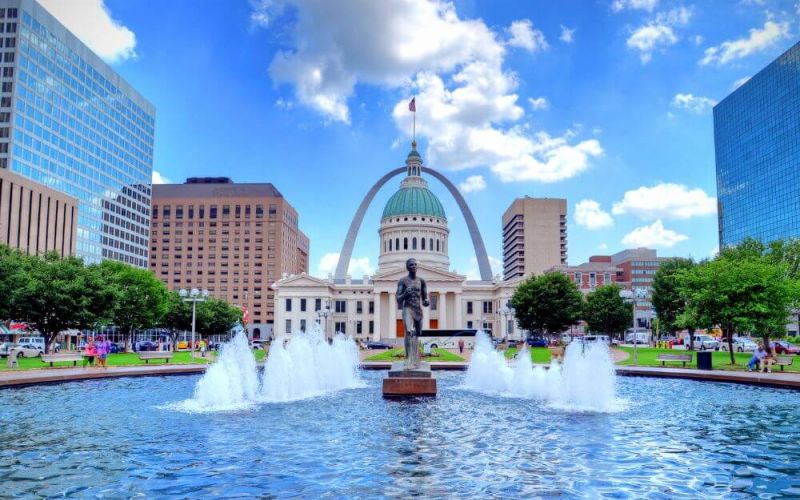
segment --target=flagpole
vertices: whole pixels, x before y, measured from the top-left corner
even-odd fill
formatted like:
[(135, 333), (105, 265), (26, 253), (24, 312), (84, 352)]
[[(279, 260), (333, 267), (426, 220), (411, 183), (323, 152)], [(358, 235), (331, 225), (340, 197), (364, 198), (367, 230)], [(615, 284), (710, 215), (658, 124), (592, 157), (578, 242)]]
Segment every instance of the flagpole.
[(412, 138), (413, 142), (417, 142), (415, 140), (415, 125), (416, 111), (414, 111), (413, 114), (413, 127)]

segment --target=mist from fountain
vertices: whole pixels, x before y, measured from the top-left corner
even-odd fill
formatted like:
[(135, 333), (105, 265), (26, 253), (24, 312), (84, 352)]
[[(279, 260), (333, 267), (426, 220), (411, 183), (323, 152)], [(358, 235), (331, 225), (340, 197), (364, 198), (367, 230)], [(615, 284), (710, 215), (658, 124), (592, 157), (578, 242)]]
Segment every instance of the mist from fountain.
[(623, 409), (624, 403), (616, 397), (616, 377), (608, 346), (601, 343), (571, 343), (567, 347), (563, 363), (555, 361), (548, 366), (533, 365), (527, 346), (523, 347), (514, 360), (510, 362), (506, 360), (502, 352), (496, 350), (489, 337), (482, 332), (477, 333), (474, 351), (462, 386), (470, 390), (489, 394), (542, 400), (552, 407), (572, 411), (614, 412)]
[(211, 365), (198, 382), (192, 398), (165, 406), (166, 408), (192, 412), (209, 412), (245, 410), (258, 404), (291, 401), (313, 397), (340, 390), (363, 387), (363, 383), (358, 374), (359, 356), (357, 346), (352, 338), (337, 335), (330, 344), (318, 330), (296, 334), (290, 338), (279, 337), (271, 343), (270, 351), (264, 366), (263, 376), (259, 376), (255, 358), (251, 350), (245, 333), (241, 332), (222, 346), (217, 361)]

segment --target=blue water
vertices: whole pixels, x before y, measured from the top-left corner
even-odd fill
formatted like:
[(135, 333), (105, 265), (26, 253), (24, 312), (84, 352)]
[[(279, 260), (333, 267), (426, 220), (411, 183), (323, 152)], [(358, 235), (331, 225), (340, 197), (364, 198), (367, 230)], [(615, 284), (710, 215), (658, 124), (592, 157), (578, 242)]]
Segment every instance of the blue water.
[(263, 496), (312, 498), (321, 497), (608, 497), (613, 498), (800, 497), (800, 394), (792, 391), (712, 383), (622, 377), (618, 384), (620, 396), (630, 401), (624, 411), (607, 415), (555, 411), (536, 401), (488, 396), (460, 389), (463, 373), (438, 373), (439, 397), (431, 401), (399, 402), (382, 400), (379, 384), (386, 372), (363, 372), (368, 387), (294, 403), (265, 404), (243, 412), (191, 414), (167, 409), (163, 405), (191, 397), (197, 376), (92, 381), (0, 391), (0, 497), (198, 497)]

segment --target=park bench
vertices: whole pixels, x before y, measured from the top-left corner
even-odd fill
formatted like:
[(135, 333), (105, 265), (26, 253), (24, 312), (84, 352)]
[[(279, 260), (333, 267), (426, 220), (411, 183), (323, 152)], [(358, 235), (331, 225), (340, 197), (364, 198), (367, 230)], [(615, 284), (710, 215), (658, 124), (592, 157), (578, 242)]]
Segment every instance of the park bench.
[(658, 354), (656, 358), (657, 361), (661, 361), (663, 367), (665, 366), (665, 362), (669, 361), (676, 362), (682, 362), (685, 368), (687, 361), (689, 364), (692, 360), (692, 354)]
[(792, 357), (777, 356), (775, 359), (774, 365), (780, 366), (782, 372), (784, 370), (784, 366), (788, 366), (792, 365), (793, 361)]
[(156, 359), (164, 359), (167, 364), (173, 356), (173, 352), (157, 351), (144, 351), (138, 353), (139, 359), (144, 360), (146, 364), (149, 364), (149, 360)]
[(83, 355), (80, 353), (66, 353), (62, 354), (44, 354), (40, 357), (42, 361), (50, 364), (50, 367), (53, 367), (53, 363), (58, 362), (66, 362), (71, 361), (73, 362), (73, 366), (77, 366), (77, 361), (83, 361)]

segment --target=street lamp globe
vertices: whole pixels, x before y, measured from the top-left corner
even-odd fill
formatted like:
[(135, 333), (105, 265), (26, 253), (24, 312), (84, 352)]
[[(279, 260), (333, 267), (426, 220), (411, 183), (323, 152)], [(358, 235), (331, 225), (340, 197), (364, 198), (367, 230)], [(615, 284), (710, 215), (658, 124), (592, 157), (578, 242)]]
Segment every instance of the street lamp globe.
[(186, 298), (188, 294), (186, 290), (184, 289), (180, 289), (178, 292), (180, 297), (185, 298)]
[(197, 297), (199, 294), (200, 293), (198, 289), (196, 288), (192, 288), (190, 294), (193, 297)]

